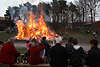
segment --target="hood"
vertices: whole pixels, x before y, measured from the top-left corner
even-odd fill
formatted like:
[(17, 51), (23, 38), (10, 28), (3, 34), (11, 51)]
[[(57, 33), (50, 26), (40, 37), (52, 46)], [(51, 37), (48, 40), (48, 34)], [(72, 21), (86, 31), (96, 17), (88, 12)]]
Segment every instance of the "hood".
[(81, 47), (78, 45), (74, 45), (73, 48), (77, 50)]
[(57, 38), (55, 38), (56, 42), (56, 43), (60, 43), (62, 41), (62, 37), (60, 36)]

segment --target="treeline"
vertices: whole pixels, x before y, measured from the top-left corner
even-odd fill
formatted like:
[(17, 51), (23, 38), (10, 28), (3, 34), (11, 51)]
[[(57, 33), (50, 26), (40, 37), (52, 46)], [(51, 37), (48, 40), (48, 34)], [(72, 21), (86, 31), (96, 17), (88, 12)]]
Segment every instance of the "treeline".
[[(74, 24), (78, 23), (82, 24), (81, 23), (83, 24), (85, 22), (89, 22), (94, 23), (95, 21), (95, 19), (97, 11), (96, 11), (98, 7), (99, 9), (99, 5), (100, 1), (99, 3), (100, 0), (79, 0), (72, 2), (69, 3), (65, 0), (54, 0), (50, 3), (48, 3), (42, 2), (37, 5), (39, 6), (35, 5), (30, 4), (32, 3), (24, 4), (24, 6), (27, 6), (29, 11), (32, 10), (30, 11), (36, 12), (37, 8), (44, 9), (44, 13), (50, 18), (50, 21), (48, 21), (53, 23), (53, 25), (57, 25), (57, 23), (59, 27), (59, 25), (63, 25), (61, 26), (65, 28), (68, 27), (72, 28), (71, 27), (70, 22), (71, 24), (75, 23)], [(13, 7), (15, 10), (15, 15), (13, 16), (17, 16), (19, 14), (17, 9), (20, 9), (20, 7)], [(6, 17), (10, 19), (11, 19), (11, 13), (10, 15), (9, 10), (7, 10), (5, 16)]]

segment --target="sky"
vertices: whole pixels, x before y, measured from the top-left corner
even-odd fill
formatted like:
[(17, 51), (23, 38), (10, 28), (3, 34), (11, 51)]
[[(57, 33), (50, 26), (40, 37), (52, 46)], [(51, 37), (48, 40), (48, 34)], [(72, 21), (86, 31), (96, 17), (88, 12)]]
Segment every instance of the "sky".
[[(36, 5), (37, 4), (42, 1), (45, 2), (52, 2), (52, 0), (0, 0), (1, 1), (0, 4), (0, 16), (3, 17), (8, 7), (9, 6), (13, 7), (14, 6), (19, 6), (17, 5), (22, 4), (28, 2), (29, 2)], [(70, 2), (75, 0), (67, 0), (67, 2)]]

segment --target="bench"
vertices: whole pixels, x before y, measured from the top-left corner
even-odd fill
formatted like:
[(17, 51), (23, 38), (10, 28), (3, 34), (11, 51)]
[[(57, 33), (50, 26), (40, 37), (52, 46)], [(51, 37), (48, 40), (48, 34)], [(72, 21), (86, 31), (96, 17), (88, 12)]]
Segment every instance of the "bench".
[(40, 64), (36, 65), (24, 64), (15, 64), (11, 65), (7, 64), (0, 64), (0, 67), (50, 67), (50, 65), (48, 64)]
[(48, 64), (40, 64), (36, 65), (24, 64), (14, 64), (9, 67), (50, 67), (50, 65)]

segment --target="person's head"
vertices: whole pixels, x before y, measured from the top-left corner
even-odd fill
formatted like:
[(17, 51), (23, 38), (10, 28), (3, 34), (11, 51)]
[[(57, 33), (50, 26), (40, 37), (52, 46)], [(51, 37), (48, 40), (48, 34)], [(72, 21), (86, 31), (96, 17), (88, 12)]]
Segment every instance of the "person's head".
[(35, 47), (36, 45), (36, 44), (33, 40), (30, 44), (31, 47)]
[(43, 37), (42, 40), (46, 40), (46, 37)]
[(69, 37), (68, 42), (72, 43), (72, 42), (74, 38), (73, 37)]
[(14, 38), (10, 38), (6, 41), (8, 42), (12, 42), (13, 43), (14, 42)]
[(72, 45), (77, 45), (78, 44), (78, 40), (77, 39), (73, 39), (72, 41)]
[(31, 42), (34, 42), (37, 46), (39, 43), (37, 39), (36, 39), (32, 39)]
[(93, 47), (96, 46), (97, 48), (98, 44), (98, 40), (94, 39), (90, 40), (90, 44), (92, 48)]
[(28, 37), (26, 40), (26, 43), (29, 43), (30, 42)]

